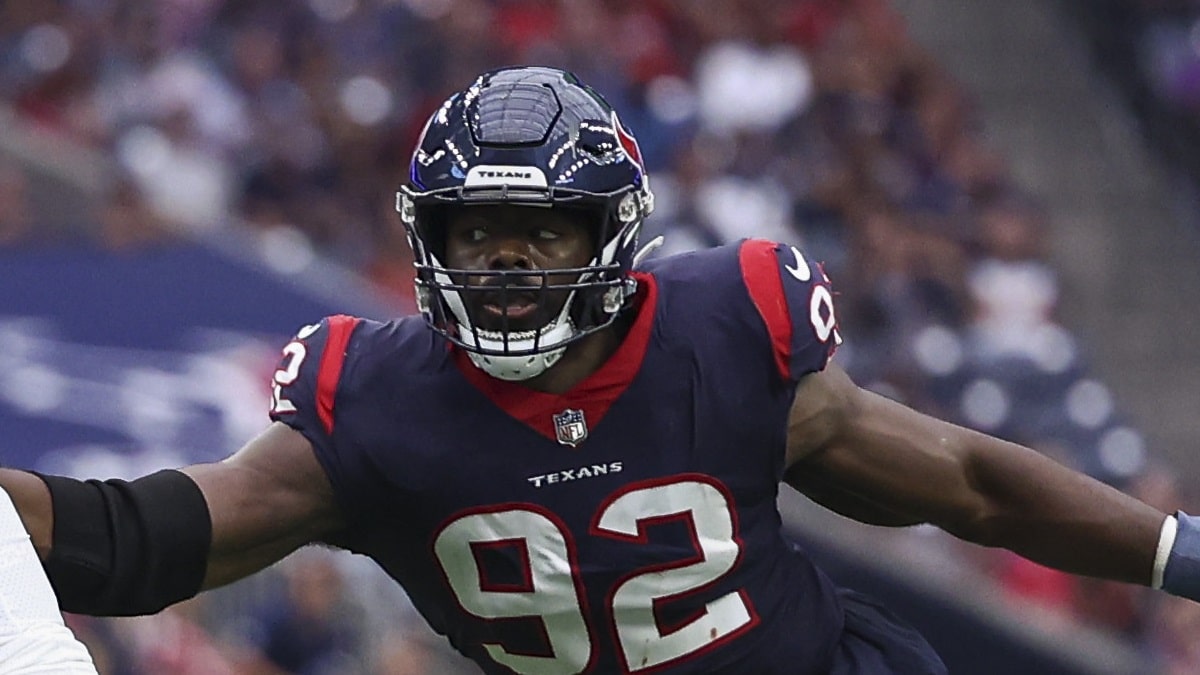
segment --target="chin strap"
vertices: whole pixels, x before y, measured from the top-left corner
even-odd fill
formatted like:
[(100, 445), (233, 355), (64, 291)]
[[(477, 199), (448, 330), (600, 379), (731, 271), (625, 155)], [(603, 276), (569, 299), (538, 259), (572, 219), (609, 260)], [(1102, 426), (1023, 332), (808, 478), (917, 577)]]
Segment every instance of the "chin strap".
[[(460, 327), (462, 341), (484, 347), (493, 351), (481, 353), (470, 349), (465, 350), (473, 363), (491, 376), (510, 381), (520, 381), (537, 376), (556, 363), (565, 351), (566, 346), (552, 346), (568, 341), (576, 332), (574, 325), (566, 313), (569, 303), (561, 315), (541, 330), (537, 339), (549, 343), (544, 351), (514, 355), (498, 353), (505, 345), (503, 334), (482, 331), (474, 332), (466, 326)], [(526, 345), (518, 344), (514, 347), (521, 350)], [(533, 339), (520, 341), (532, 343)], [(508, 344), (512, 346), (514, 341), (510, 340)]]
[(546, 371), (556, 363), (565, 351), (565, 346), (548, 352), (521, 356), (507, 356), (480, 354), (468, 351), (468, 356), (475, 366), (492, 376), (507, 381), (520, 381), (530, 379)]

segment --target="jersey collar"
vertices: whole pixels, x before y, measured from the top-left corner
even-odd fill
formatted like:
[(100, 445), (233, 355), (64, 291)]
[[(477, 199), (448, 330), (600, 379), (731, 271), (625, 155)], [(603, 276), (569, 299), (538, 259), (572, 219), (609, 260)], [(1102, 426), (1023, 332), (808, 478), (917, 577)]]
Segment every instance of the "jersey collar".
[(582, 410), (588, 427), (595, 428), (616, 400), (631, 384), (639, 371), (647, 350), (656, 312), (658, 291), (656, 279), (648, 273), (634, 272), (630, 275), (640, 284), (633, 311), (638, 313), (623, 342), (604, 364), (565, 393), (555, 394), (530, 389), (517, 382), (511, 382), (492, 377), (474, 365), (462, 348), (452, 348), (454, 362), (467, 380), (510, 416), (551, 440), (557, 439), (553, 417), (569, 409)]

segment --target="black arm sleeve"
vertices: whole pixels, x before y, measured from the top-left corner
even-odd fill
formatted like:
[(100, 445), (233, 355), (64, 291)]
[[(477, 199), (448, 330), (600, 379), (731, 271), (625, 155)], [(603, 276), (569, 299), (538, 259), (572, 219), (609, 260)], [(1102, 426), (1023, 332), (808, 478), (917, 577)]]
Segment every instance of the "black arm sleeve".
[(51, 552), (43, 564), (63, 611), (94, 615), (127, 616), (155, 613), (171, 604), (194, 596), (200, 589), (206, 570), (212, 534), (211, 518), (202, 492), (190, 477), (176, 470), (164, 470), (130, 482), (120, 480), (88, 481), (38, 474), (50, 489), (54, 518)]

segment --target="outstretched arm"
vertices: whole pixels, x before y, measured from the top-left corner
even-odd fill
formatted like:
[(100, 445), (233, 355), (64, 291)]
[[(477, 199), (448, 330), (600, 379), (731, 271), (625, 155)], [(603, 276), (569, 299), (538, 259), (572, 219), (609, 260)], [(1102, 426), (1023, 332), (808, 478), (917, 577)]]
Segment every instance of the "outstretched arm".
[(1166, 515), (1126, 494), (1063, 466), (1033, 450), (924, 415), (888, 399), (857, 387), (840, 368), (832, 364), (825, 371), (806, 376), (798, 386), (789, 424), (788, 463), (790, 473), (807, 472), (849, 494), (860, 495), (884, 509), (928, 521), (961, 538), (984, 545), (1004, 547), (1037, 562), (1072, 573), (1150, 585), (1158, 538)]
[(267, 567), (303, 545), (321, 540), (341, 527), (341, 520), (327, 476), (317, 461), (309, 441), (300, 433), (281, 423), (275, 423), (239, 451), (221, 463), (190, 466), (182, 470), (201, 488), (212, 522), (212, 538), (203, 590), (224, 585)]
[(331, 488), (307, 438), (284, 424), (275, 423), (230, 458), (218, 463), (192, 466), (179, 471), (162, 472), (136, 481), (82, 482), (9, 470), (0, 470), (0, 485), (12, 494), (25, 525), (41, 555), (64, 609), (83, 613), (114, 614), (150, 613), (203, 589), (223, 585), (262, 569), (304, 544), (324, 538), (342, 526)]

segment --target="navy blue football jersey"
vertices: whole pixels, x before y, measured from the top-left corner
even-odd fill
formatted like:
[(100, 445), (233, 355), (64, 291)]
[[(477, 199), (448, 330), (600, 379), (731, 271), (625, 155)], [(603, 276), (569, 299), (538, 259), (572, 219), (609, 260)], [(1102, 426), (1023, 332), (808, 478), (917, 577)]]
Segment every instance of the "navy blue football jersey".
[(625, 342), (601, 368), (564, 395), (543, 393), (487, 376), (416, 316), (383, 323), (338, 315), (302, 329), (287, 346), (276, 377), (272, 416), (309, 438), (350, 525), (334, 544), (371, 557), (405, 588), (426, 620), (487, 673), (827, 673), (843, 629), (842, 601), (830, 581), (784, 538), (775, 499), (784, 469), (787, 416), (799, 378), (824, 368), (840, 340), (828, 280), (795, 247), (755, 240), (649, 262), (639, 271), (636, 313)]

